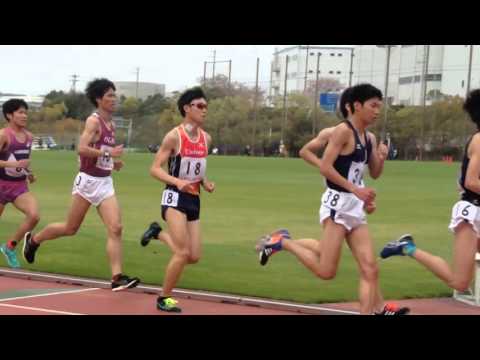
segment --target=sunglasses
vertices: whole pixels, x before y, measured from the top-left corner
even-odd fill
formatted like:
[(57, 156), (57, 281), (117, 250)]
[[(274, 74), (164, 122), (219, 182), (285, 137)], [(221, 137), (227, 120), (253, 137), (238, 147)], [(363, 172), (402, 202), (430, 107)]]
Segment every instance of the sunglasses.
[(207, 104), (199, 103), (192, 103), (194, 104), (190, 104), (190, 106), (194, 106), (201, 110), (208, 109), (208, 105)]

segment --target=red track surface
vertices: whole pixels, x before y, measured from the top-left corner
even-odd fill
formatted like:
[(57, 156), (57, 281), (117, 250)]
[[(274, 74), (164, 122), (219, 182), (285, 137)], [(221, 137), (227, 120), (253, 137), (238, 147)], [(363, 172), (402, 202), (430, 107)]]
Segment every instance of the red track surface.
[[(0, 269), (0, 315), (113, 315), (172, 315), (157, 310), (155, 306), (158, 288), (148, 287), (133, 290), (114, 292), (107, 288), (108, 284), (103, 281), (70, 277), (59, 275)], [(358, 312), (358, 303), (347, 303), (312, 305), (281, 302), (264, 299), (240, 297), (231, 295), (177, 290), (176, 297), (183, 311), (181, 315), (297, 315), (302, 313), (334, 315), (341, 314), (353, 314)], [(456, 301), (451, 298), (441, 298), (439, 299), (416, 299), (395, 301), (400, 305), (410, 307), (412, 315), (480, 315), (480, 307), (472, 306)]]

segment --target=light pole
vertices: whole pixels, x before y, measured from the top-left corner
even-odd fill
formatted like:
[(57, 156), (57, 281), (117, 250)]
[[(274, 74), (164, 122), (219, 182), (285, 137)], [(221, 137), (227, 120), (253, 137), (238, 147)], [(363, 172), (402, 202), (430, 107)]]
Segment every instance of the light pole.
[(389, 74), (390, 66), (391, 48), (396, 46), (394, 45), (376, 45), (379, 47), (385, 47), (386, 49), (386, 67), (385, 78), (384, 99), (385, 99), (384, 106), (384, 120), (382, 130), (382, 138), (385, 142), (386, 138), (386, 128), (388, 117), (388, 96)]

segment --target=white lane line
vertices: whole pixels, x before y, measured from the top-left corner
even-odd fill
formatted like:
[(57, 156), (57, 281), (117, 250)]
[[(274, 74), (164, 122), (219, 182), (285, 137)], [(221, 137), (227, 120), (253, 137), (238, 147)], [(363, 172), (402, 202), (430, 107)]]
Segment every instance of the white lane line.
[[(295, 304), (250, 298), (246, 297), (207, 293), (185, 290), (175, 289), (173, 294), (179, 294), (197, 297), (192, 300), (199, 300), (208, 301), (208, 297), (223, 300), (232, 300), (236, 302), (236, 305), (245, 305), (246, 303), (257, 304), (262, 303), (266, 305), (275, 305), (283, 307), (292, 307), (299, 310), (312, 310), (353, 315), (359, 315), (360, 312), (328, 308), (326, 307), (297, 304)], [(34, 276), (38, 278), (46, 278), (82, 282), (105, 285), (110, 284), (106, 281), (93, 280), (84, 278), (75, 278), (67, 276), (43, 274), (38, 274), (7, 269), (0, 269), (0, 273), (7, 273), (24, 275), (29, 276)], [(158, 291), (161, 288), (141, 285), (136, 288), (141, 289)]]
[(22, 309), (31, 310), (42, 312), (46, 312), (51, 313), (66, 315), (83, 315), (85, 314), (67, 312), (63, 311), (54, 310), (41, 308), (24, 306), (11, 304), (0, 304), (0, 306), (7, 307)]
[(1, 302), (24, 299), (32, 298), (43, 297), (54, 295), (68, 294), (86, 292), (88, 291), (99, 290), (99, 288), (89, 288), (85, 289), (67, 291), (58, 291), (44, 294), (40, 294), (23, 296), (13, 297), (0, 299), (0, 303)]

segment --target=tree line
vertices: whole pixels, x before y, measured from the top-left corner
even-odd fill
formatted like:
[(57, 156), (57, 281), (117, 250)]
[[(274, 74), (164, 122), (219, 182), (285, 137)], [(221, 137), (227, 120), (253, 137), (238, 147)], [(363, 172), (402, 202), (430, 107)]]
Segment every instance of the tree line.
[[(209, 102), (209, 112), (205, 126), (205, 130), (211, 133), (213, 141), (212, 148), (217, 148), (219, 154), (232, 155), (242, 154), (248, 146), (256, 156), (272, 156), (279, 155), (279, 146), (282, 139), (289, 156), (295, 157), (302, 146), (314, 136), (313, 131), (317, 132), (323, 128), (336, 125), (341, 121), (337, 114), (325, 112), (315, 102), (315, 93), (310, 85), (305, 92), (289, 93), (286, 98), (287, 110), (285, 111), (283, 99), (267, 103), (267, 95), (259, 90), (255, 109), (255, 88), (236, 82), (229, 82), (227, 77), (218, 74), (214, 79), (207, 80), (202, 85)], [(387, 115), (387, 130), (397, 151), (399, 159), (417, 159), (420, 152), (423, 159), (439, 159), (446, 154), (458, 159), (461, 155), (463, 146), (468, 136), (476, 130), (462, 109), (463, 101), (461, 97), (443, 96), (426, 108), (415, 106), (390, 106)], [(167, 99), (159, 93), (144, 100), (121, 96), (115, 115), (133, 121), (133, 131), (130, 146), (146, 151), (149, 145), (159, 144), (166, 133), (182, 121), (176, 104), (178, 93)], [(58, 143), (69, 144), (81, 133), (86, 118), (94, 110), (84, 93), (75, 92), (51, 91), (45, 98), (43, 105), (40, 109), (30, 111), (29, 127), (34, 134), (48, 134), (54, 136)], [(385, 120), (383, 112), (371, 130), (379, 137)], [(319, 93), (339, 86), (331, 83), (326, 79), (321, 79), (321, 86), (317, 86)], [(126, 131), (120, 130), (116, 133), (120, 141), (126, 140)]]

